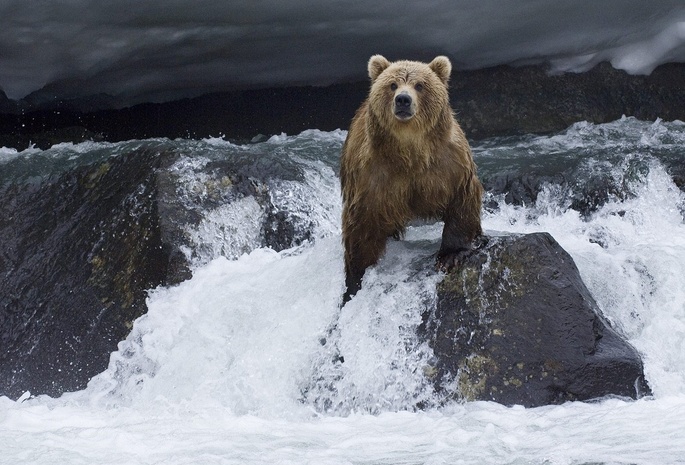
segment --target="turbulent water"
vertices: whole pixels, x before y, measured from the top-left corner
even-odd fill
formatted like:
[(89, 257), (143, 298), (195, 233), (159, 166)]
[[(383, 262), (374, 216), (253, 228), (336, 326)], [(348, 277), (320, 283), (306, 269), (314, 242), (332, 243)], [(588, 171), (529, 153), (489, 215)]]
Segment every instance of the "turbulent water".
[[(342, 310), (338, 309), (343, 282), (339, 186), (335, 175), (344, 132), (307, 131), (295, 137), (280, 136), (263, 143), (240, 147), (221, 140), (189, 141), (148, 140), (111, 144), (64, 144), (45, 151), (0, 149), (0, 163), (6, 176), (27, 177), (92, 158), (112, 156), (138, 146), (171, 146), (183, 154), (175, 168), (185, 176), (189, 202), (194, 191), (193, 163), (220, 156), (265, 157), (266, 163), (280, 163), (294, 174), (276, 185), (273, 202), (301, 214), (313, 227), (311, 241), (279, 253), (261, 247), (257, 221), (265, 212), (250, 198), (205, 213), (202, 225), (190, 232), (196, 246), (187, 252), (195, 267), (192, 279), (174, 287), (151, 290), (147, 314), (137, 320), (130, 335), (112, 355), (109, 368), (91, 381), (86, 389), (55, 399), (27, 394), (17, 401), (0, 398), (0, 463), (73, 464), (606, 464), (685, 464), (685, 196), (674, 182), (674, 168), (685, 163), (685, 123), (643, 122), (626, 118), (604, 125), (580, 123), (557, 135), (486, 140), (473, 147), (482, 178), (535, 172), (547, 180), (534, 200), (518, 205), (507, 202), (507, 192), (487, 195), (483, 219), (485, 230), (519, 232), (548, 231), (572, 255), (605, 316), (641, 352), (654, 397), (633, 401), (618, 399), (527, 409), (484, 402), (442, 404), (422, 374), (433, 353), (414, 336), (423, 311), (432, 301), (439, 276), (419, 264), (439, 246), (440, 224), (411, 226), (404, 241), (392, 243), (379, 265), (367, 273), (362, 291)], [(612, 187), (595, 208), (578, 208), (597, 176), (607, 177)]]

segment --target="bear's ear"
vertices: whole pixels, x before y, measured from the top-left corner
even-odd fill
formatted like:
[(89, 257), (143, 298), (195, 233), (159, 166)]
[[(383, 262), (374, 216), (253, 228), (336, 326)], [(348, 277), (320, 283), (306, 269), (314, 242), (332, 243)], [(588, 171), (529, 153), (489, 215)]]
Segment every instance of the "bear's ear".
[(452, 66), (450, 61), (447, 57), (443, 56), (438, 56), (429, 63), (430, 69), (434, 71), (441, 80), (442, 82), (447, 83), (451, 74)]
[(386, 58), (381, 55), (375, 55), (370, 58), (368, 65), (368, 72), (369, 76), (373, 82), (384, 70), (390, 66), (390, 62)]

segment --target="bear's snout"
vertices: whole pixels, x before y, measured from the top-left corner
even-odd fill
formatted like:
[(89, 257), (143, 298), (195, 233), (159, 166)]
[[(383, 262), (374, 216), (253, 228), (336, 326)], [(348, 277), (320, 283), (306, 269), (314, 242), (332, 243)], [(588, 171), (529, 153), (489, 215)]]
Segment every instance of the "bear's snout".
[(414, 112), (413, 109), (413, 100), (411, 96), (406, 92), (401, 92), (395, 96), (394, 103), (394, 112), (396, 117), (401, 120), (407, 120), (413, 117)]

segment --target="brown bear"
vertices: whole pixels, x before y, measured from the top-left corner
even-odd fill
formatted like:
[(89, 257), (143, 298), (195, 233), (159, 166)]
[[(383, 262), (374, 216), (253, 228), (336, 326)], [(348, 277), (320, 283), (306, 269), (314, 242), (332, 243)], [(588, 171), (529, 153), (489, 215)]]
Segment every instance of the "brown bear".
[(343, 201), (342, 230), (345, 254), (346, 291), (343, 297), (343, 305), (359, 291), (366, 268), (377, 263), (385, 249), (386, 241), (390, 236), (401, 237), (408, 222), (415, 218), (444, 220), (441, 246), (437, 255), (439, 267), (450, 269), (460, 253), (469, 248), (471, 242), (482, 233), (480, 218), (483, 188), (476, 174), (476, 168), (467, 139), (455, 118), (449, 102), (448, 87), (451, 65), (448, 57), (438, 56), (428, 64), (414, 61), (390, 62), (381, 55), (374, 55), (368, 61), (368, 71), (371, 82), (370, 93), (353, 118), (342, 150), (340, 175)]

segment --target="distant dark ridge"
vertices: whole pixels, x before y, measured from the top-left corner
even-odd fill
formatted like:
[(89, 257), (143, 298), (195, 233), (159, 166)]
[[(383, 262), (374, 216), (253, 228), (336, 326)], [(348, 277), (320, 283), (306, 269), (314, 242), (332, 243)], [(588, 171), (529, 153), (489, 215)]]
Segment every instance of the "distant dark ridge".
[[(10, 100), (0, 91), (0, 145), (23, 150), (31, 144), (44, 149), (56, 143), (89, 140), (117, 141), (155, 137), (182, 138), (202, 138), (220, 136), (239, 142), (248, 142), (257, 135), (294, 134), (313, 128), (324, 130), (346, 129), (357, 108), (368, 92), (367, 81), (321, 87), (298, 87), (224, 92), (165, 103), (147, 103), (121, 109), (90, 110), (114, 104), (111, 97), (100, 95), (85, 99), (37, 104), (28, 99), (18, 102)], [(529, 133), (546, 133), (561, 130), (578, 121), (601, 123), (615, 120), (624, 115), (646, 120), (685, 120), (685, 64), (668, 64), (660, 66), (650, 76), (633, 76), (604, 63), (585, 73), (550, 75), (545, 66), (503, 66), (473, 71), (454, 71), (451, 80), (452, 104), (468, 136), (473, 139)]]

